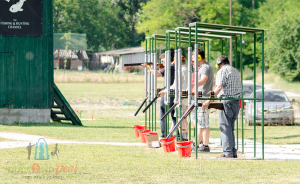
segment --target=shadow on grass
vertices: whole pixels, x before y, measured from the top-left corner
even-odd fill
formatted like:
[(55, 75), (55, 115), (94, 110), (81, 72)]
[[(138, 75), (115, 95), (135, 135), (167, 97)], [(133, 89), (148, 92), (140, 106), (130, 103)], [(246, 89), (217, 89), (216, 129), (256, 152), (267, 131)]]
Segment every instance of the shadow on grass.
[(276, 137), (272, 137), (272, 139), (284, 139), (295, 138), (300, 137), (300, 135), (288, 135), (290, 136)]
[(81, 128), (108, 128), (121, 129), (125, 129), (129, 128), (131, 129), (134, 127), (130, 126), (82, 126), (74, 125), (70, 123), (60, 123), (53, 122), (49, 123), (20, 123), (22, 124), (16, 123), (9, 125), (2, 124), (2, 126), (12, 127), (10, 126), (19, 127), (64, 127)]

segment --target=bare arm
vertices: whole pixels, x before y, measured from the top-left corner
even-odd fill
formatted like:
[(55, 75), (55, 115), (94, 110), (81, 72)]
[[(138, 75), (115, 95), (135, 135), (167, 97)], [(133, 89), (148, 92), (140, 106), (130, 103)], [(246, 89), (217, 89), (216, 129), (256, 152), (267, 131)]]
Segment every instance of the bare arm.
[[(153, 68), (149, 67), (149, 71), (154, 75), (154, 71), (155, 72)], [(162, 77), (162, 75), (159, 71), (155, 71), (157, 72), (157, 77)], [(140, 65), (144, 68), (147, 68), (148, 65), (146, 64), (142, 64)]]
[[(200, 86), (205, 85), (208, 79), (208, 76), (206, 75), (202, 75), (201, 79), (199, 80), (198, 81), (198, 86)], [(195, 83), (192, 83), (192, 87), (194, 84)]]
[(206, 75), (202, 75), (201, 79), (199, 80), (198, 81), (198, 86), (200, 86), (205, 85), (208, 79), (208, 76)]

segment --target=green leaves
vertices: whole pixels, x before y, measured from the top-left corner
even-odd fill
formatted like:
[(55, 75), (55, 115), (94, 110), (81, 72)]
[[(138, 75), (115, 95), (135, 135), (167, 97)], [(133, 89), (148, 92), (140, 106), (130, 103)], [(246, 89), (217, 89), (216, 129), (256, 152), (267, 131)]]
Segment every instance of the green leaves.
[[(267, 43), (266, 44), (266, 58), (270, 65), (271, 69), (280, 75), (284, 79), (288, 81), (300, 81), (300, 20), (299, 22), (300, 13), (298, 9), (300, 1), (298, 0), (294, 1), (291, 0), (283, 2), (278, 0), (268, 0), (262, 7), (260, 11), (261, 17), (264, 21), (261, 22), (261, 26), (262, 25), (268, 26), (269, 30), (266, 36)], [(267, 18), (271, 13), (273, 16)], [(272, 8), (270, 8), (270, 4), (273, 4)]]
[(128, 38), (128, 32), (125, 23), (119, 19), (118, 15), (120, 8), (110, 1), (104, 0), (97, 1), (89, 0), (54, 0), (53, 5), (54, 3), (53, 15), (54, 13), (54, 32), (65, 33), (63, 32), (80, 33), (87, 33), (87, 40), (88, 48), (94, 49), (92, 51), (106, 50), (125, 47), (127, 46)]

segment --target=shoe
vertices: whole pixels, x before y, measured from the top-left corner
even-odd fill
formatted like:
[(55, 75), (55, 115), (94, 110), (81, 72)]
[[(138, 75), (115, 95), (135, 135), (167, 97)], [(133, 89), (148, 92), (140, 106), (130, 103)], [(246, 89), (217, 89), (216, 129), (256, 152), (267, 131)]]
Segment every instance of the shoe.
[(234, 155), (233, 158), (238, 158), (237, 155)]
[(204, 146), (202, 143), (198, 150), (201, 152), (210, 152), (210, 150), (209, 146)]
[[(184, 139), (183, 137), (182, 141), (188, 141), (188, 139)], [(178, 141), (181, 141), (181, 137), (178, 137)]]
[[(223, 154), (220, 156), (220, 158), (235, 158), (234, 156), (227, 156)], [(236, 157), (237, 158), (237, 157)]]
[[(191, 147), (193, 153), (194, 151), (195, 153), (195, 146), (196, 148), (195, 143), (194, 141), (192, 144), (192, 149)], [(199, 146), (197, 146), (198, 151), (199, 150)]]

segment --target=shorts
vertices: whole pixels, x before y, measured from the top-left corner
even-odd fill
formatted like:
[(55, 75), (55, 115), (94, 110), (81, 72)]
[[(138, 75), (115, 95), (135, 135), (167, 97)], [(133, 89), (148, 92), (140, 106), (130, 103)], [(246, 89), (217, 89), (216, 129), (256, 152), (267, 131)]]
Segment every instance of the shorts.
[[(209, 114), (210, 110), (205, 108), (199, 107), (198, 106), (197, 119), (197, 128), (209, 128)], [(195, 119), (196, 119), (195, 115), (195, 111), (194, 109), (191, 113), (191, 120), (194, 125), (195, 123)], [(197, 101), (201, 103), (206, 102), (204, 101)]]
[[(187, 99), (183, 99), (182, 102), (182, 108), (181, 106), (182, 111), (182, 115), (187, 111), (188, 107)], [(178, 107), (178, 117), (180, 117), (180, 112)]]

